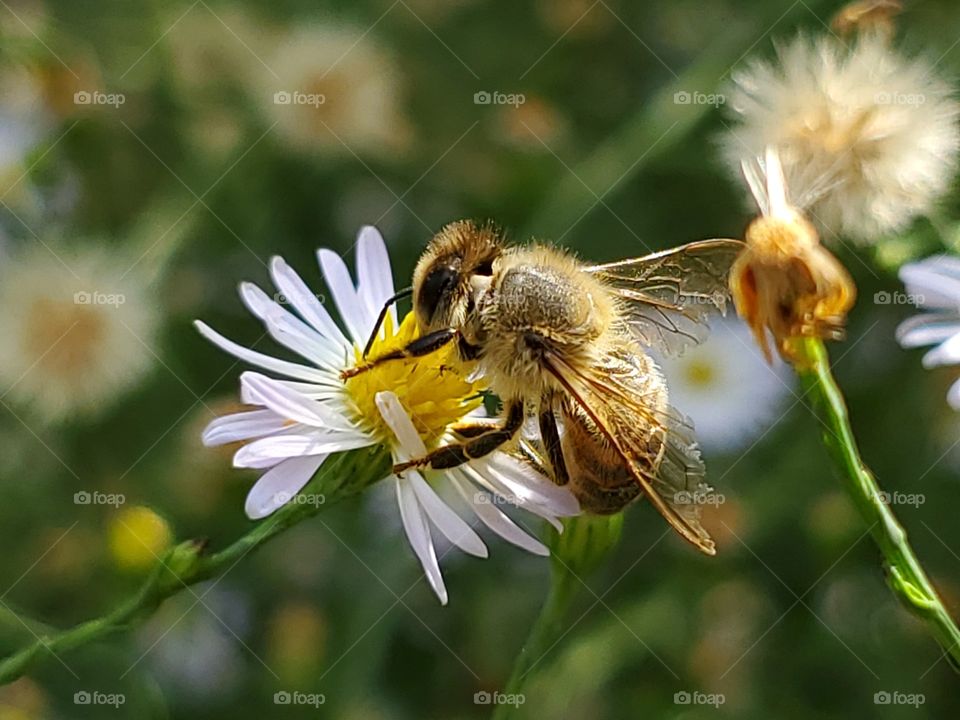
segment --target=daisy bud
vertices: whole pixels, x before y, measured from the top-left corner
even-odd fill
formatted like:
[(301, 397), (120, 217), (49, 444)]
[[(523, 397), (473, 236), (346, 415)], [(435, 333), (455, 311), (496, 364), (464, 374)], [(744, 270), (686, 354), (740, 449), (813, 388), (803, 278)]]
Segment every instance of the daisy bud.
[(933, 66), (922, 59), (908, 59), (895, 52), (881, 33), (863, 33), (848, 46), (833, 37), (811, 39), (800, 37), (779, 48), (776, 60), (754, 61), (736, 75), (728, 96), (736, 124), (721, 142), (731, 167), (739, 170), (742, 161), (761, 155), (769, 145), (778, 149), (794, 206), (803, 210), (825, 236), (840, 235), (867, 242), (905, 227), (914, 217), (928, 213), (947, 190), (954, 175), (960, 138), (957, 125), (958, 107), (951, 86), (936, 77)]
[(768, 148), (764, 164), (744, 164), (743, 170), (762, 212), (746, 230), (746, 248), (737, 259), (731, 271), (731, 291), (738, 314), (749, 324), (769, 363), (772, 359), (767, 331), (772, 334), (778, 350), (788, 361), (795, 362), (789, 350), (789, 340), (798, 337), (842, 339), (846, 315), (855, 301), (856, 289), (848, 273), (836, 258), (820, 244), (816, 229), (798, 210), (787, 203), (783, 174), (776, 151)]

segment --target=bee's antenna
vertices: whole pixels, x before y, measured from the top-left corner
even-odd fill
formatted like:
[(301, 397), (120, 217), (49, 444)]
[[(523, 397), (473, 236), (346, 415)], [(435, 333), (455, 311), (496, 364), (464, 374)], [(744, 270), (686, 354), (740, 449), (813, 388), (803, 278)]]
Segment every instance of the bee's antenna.
[(400, 290), (391, 297), (386, 300), (379, 314), (375, 324), (363, 351), (363, 358), (365, 359), (369, 353), (375, 340), (378, 335), (381, 326), (391, 305), (395, 302), (411, 295), (413, 291), (412, 286)]

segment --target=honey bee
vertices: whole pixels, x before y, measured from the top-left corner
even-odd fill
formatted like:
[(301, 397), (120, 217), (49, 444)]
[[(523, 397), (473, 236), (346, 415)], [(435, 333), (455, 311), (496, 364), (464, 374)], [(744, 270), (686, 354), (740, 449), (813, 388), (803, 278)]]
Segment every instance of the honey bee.
[(504, 403), (498, 423), (458, 427), (460, 440), (393, 468), (398, 474), (411, 467), (451, 468), (487, 454), (515, 438), (529, 416), (539, 426), (539, 441), (520, 443), (541, 458), (553, 481), (570, 489), (586, 513), (614, 514), (639, 497), (646, 497), (679, 533), (706, 554), (715, 554), (714, 543), (699, 521), (699, 505), (689, 499), (706, 491), (704, 466), (689, 423), (670, 407), (664, 377), (646, 350), (675, 352), (703, 337), (707, 310), (724, 310), (728, 296), (727, 273), (744, 244), (735, 240), (708, 240), (639, 258), (602, 265), (585, 265), (561, 249), (539, 244), (507, 246), (494, 226), (462, 221), (447, 225), (432, 239), (415, 268), (410, 294), (421, 335), (407, 346), (346, 371), (345, 378), (395, 358), (425, 355), (455, 341), (461, 360), (474, 364), (488, 386)]

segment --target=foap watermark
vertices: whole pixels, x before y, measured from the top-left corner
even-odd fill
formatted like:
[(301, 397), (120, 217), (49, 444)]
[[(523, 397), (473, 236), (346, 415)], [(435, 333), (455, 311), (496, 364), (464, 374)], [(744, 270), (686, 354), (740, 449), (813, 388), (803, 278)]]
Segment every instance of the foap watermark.
[(914, 293), (907, 293), (900, 291), (888, 292), (890, 291), (879, 291), (874, 294), (874, 303), (878, 305), (904, 305), (919, 306), (925, 302), (925, 295)]
[(81, 690), (76, 692), (73, 697), (73, 701), (75, 705), (87, 705), (110, 706), (118, 708), (125, 703), (125, 695), (121, 693), (106, 693), (94, 690), (94, 691)]
[(884, 92), (880, 92), (875, 95), (875, 104), (882, 105), (920, 106), (926, 103), (926, 96), (920, 93)]
[(96, 90), (90, 91), (82, 90), (74, 93), (73, 100), (75, 105), (90, 106), (110, 106), (117, 108), (126, 103), (126, 96), (121, 93), (106, 93)]
[(676, 705), (690, 705), (711, 706), (717, 708), (725, 703), (725, 695), (718, 693), (706, 693), (699, 691), (690, 691), (682, 690), (674, 694), (673, 700)]
[(324, 694), (320, 693), (308, 693), (297, 691), (277, 691), (272, 698), (275, 705), (283, 705), (306, 706), (318, 708), (325, 703), (326, 699)]
[(500, 495), (483, 492), (478, 492), (474, 494), (474, 500), (475, 504), (501, 506), (508, 506), (519, 507), (518, 499), (508, 498)]
[(726, 103), (726, 98), (724, 94), (720, 93), (705, 93), (698, 91), (690, 91), (682, 90), (674, 93), (673, 101), (675, 105), (709, 105), (714, 107), (718, 107)]
[(79, 291), (74, 293), (73, 300), (76, 305), (110, 305), (116, 307), (125, 303), (125, 295), (121, 293), (107, 293), (95, 291)]
[(898, 705), (911, 706), (918, 709), (920, 705), (925, 704), (925, 695), (921, 693), (906, 693), (898, 691), (884, 691), (875, 692), (873, 699), (875, 705)]
[(519, 707), (525, 703), (525, 695), (521, 693), (503, 693), (499, 691), (490, 692), (488, 691), (479, 691), (474, 694), (473, 699), (475, 705), (510, 705), (515, 707)]
[(725, 495), (706, 490), (697, 490), (695, 491), (679, 491), (674, 494), (674, 502), (678, 505), (709, 505), (718, 506), (725, 503)]
[(316, 108), (326, 103), (326, 96), (321, 93), (308, 93), (297, 90), (290, 91), (282, 90), (274, 93), (273, 98), (274, 105), (310, 106)]
[(304, 303), (308, 304), (315, 301), (322, 305), (326, 303), (326, 298), (324, 294), (320, 293), (305, 293), (287, 294), (278, 292), (273, 295), (274, 301), (281, 305), (298, 305)]
[(474, 94), (473, 99), (474, 105), (509, 105), (516, 107), (525, 103), (526, 99), (525, 95), (521, 93), (507, 93), (496, 91), (479, 91)]
[(925, 504), (925, 495), (921, 493), (905, 493), (897, 491), (892, 492), (880, 491), (878, 496), (885, 505), (904, 505), (918, 507)]
[(75, 505), (104, 505), (111, 506), (116, 508), (125, 503), (125, 495), (121, 493), (106, 493), (94, 490), (94, 492), (83, 490), (75, 493), (73, 497), (73, 501)]
[(321, 505), (325, 504), (325, 495), (316, 493), (293, 493), (282, 491), (274, 495), (276, 502), (280, 505), (290, 504), (299, 505), (309, 505), (317, 507)]

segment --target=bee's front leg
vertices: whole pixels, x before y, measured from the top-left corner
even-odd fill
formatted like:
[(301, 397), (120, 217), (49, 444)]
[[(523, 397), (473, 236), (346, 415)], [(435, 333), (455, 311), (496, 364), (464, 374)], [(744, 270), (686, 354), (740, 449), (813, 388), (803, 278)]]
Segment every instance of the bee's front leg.
[(419, 337), (402, 347), (369, 361), (365, 361), (352, 368), (347, 369), (341, 372), (341, 379), (345, 380), (365, 372), (385, 362), (400, 359), (414, 357), (422, 357), (430, 354), (442, 348), (458, 337), (459, 331), (454, 328), (444, 328)]
[(513, 438), (523, 424), (524, 418), (524, 405), (522, 401), (510, 401), (507, 406), (503, 424), (495, 427), (463, 441), (443, 446), (430, 452), (425, 456), (394, 465), (393, 470), (394, 474), (400, 474), (407, 469), (425, 467), (436, 469), (446, 469), (453, 468), (489, 454)]

